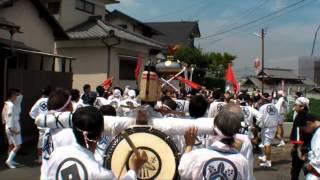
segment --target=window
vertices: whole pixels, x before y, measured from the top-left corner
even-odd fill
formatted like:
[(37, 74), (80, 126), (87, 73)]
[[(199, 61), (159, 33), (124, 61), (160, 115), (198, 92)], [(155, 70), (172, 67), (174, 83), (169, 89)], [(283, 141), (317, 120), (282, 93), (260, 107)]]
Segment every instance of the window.
[(92, 3), (84, 0), (76, 0), (76, 9), (82, 11), (92, 14), (94, 14), (95, 10), (95, 4)]
[(56, 15), (54, 14), (59, 14), (60, 10), (60, 2), (52, 2), (48, 3), (48, 10), (50, 13), (51, 14)]
[(135, 80), (134, 72), (135, 72), (136, 65), (137, 61), (136, 58), (132, 57), (128, 57), (120, 56), (119, 69), (119, 79), (122, 80)]

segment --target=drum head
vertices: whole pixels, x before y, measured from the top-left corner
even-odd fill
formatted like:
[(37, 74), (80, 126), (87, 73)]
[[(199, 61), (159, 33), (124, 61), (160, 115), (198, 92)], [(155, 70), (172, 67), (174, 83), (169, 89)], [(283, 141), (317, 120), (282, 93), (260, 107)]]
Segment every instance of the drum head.
[[(148, 162), (143, 165), (138, 174), (138, 178), (143, 180), (148, 179), (177, 179), (178, 175), (177, 170), (179, 159), (179, 152), (177, 148), (171, 139), (163, 133), (158, 130), (154, 129), (150, 127), (135, 127), (126, 130), (129, 137), (135, 146), (140, 150), (144, 150), (148, 157)], [(116, 177), (118, 177), (124, 164), (124, 168), (121, 174), (122, 178), (130, 168), (131, 170), (132, 168), (131, 160), (133, 156), (133, 152), (126, 140), (124, 138), (122, 134), (120, 134), (112, 141), (106, 151), (105, 166), (107, 169), (111, 169)]]

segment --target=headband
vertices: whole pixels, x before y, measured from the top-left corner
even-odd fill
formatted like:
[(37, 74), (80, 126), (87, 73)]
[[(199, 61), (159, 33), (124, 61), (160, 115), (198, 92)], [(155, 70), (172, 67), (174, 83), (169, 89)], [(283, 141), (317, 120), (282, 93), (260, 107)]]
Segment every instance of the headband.
[(66, 102), (61, 108), (54, 110), (50, 110), (50, 113), (61, 112), (63, 110), (70, 104), (71, 100), (71, 96), (69, 96), (68, 100)]
[(218, 137), (223, 138), (231, 138), (233, 137), (227, 136), (226, 136), (220, 131), (221, 130), (217, 128), (219, 127), (214, 126), (213, 131), (214, 129), (214, 131), (217, 135)]

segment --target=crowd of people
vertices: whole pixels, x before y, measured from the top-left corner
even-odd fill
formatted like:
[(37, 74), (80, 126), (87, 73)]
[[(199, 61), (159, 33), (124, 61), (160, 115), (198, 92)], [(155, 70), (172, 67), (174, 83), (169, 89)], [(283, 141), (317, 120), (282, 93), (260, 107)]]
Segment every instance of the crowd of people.
[[(242, 89), (236, 96), (232, 92), (211, 91), (203, 87), (200, 91), (188, 92), (182, 87), (179, 92), (167, 87), (162, 89), (161, 98), (156, 102), (148, 102), (140, 99), (138, 90), (127, 86), (123, 89), (118, 87), (106, 90), (101, 86), (96, 87), (96, 91), (92, 91), (91, 85), (85, 84), (81, 96), (79, 90), (75, 89), (69, 91), (62, 89), (52, 89), (48, 86), (43, 89), (42, 95), (30, 110), (30, 115), (37, 123), (39, 118), (43, 116), (44, 126), (38, 126), (39, 134), (37, 149), (37, 162), (41, 164), (41, 179), (56, 179), (60, 176), (64, 179), (114, 179), (118, 178), (113, 174), (112, 169), (108, 170), (103, 167), (104, 155), (109, 143), (118, 134), (108, 135), (107, 131), (114, 131), (104, 127), (104, 116), (112, 116), (137, 118), (137, 122), (142, 121), (138, 112), (142, 111), (150, 118), (162, 118), (187, 119), (197, 121), (198, 118), (208, 118), (212, 119), (212, 134), (198, 134), (198, 127), (191, 125), (183, 135), (170, 136), (182, 155), (178, 167), (179, 176), (184, 179), (255, 179), (253, 173), (254, 159), (253, 148), (261, 148), (262, 153), (259, 157), (261, 167), (272, 167), (271, 146), (275, 138), (279, 138), (279, 148), (285, 145), (283, 134), (283, 122), (287, 115), (290, 108), (284, 91), (275, 91), (270, 94), (262, 93), (258, 90), (251, 92)], [(309, 100), (297, 91), (293, 109), (294, 113), (294, 121), (289, 143), (294, 144), (292, 151), (292, 166), (291, 175), (292, 179), (298, 179), (300, 171), (304, 170), (307, 179), (320, 179), (320, 145), (317, 141), (320, 136), (320, 123), (309, 112)], [(16, 89), (10, 89), (2, 113), (2, 121), (6, 128), (6, 134), (9, 142), (8, 155), (6, 162), (9, 168), (15, 168), (18, 164), (14, 159), (21, 145), (21, 130), (19, 122), (21, 109), (22, 93)], [(132, 159), (132, 169), (127, 171), (126, 175), (120, 178), (127, 179), (137, 179), (139, 169), (147, 160), (147, 155), (143, 150), (139, 150)], [(66, 159), (78, 162), (89, 171), (85, 173), (80, 173), (71, 168), (77, 167), (61, 167)], [(68, 127), (58, 120), (62, 112), (70, 112), (69, 123)], [(56, 120), (56, 128), (47, 128), (47, 117), (50, 113)]]

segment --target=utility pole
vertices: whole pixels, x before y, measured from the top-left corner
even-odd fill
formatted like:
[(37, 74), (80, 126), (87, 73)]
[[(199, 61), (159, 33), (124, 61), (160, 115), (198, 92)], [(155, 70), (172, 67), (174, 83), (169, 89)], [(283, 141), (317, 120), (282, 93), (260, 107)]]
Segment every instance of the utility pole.
[(264, 93), (264, 39), (265, 35), (264, 28), (262, 28), (261, 31), (261, 44), (262, 42), (261, 46), (262, 50), (261, 48), (261, 55), (262, 67), (261, 71), (262, 75), (262, 93)]
[(316, 42), (318, 32), (320, 29), (320, 25), (319, 25), (316, 30), (314, 37), (313, 46), (312, 47), (311, 56), (313, 56), (314, 52), (314, 50)]

